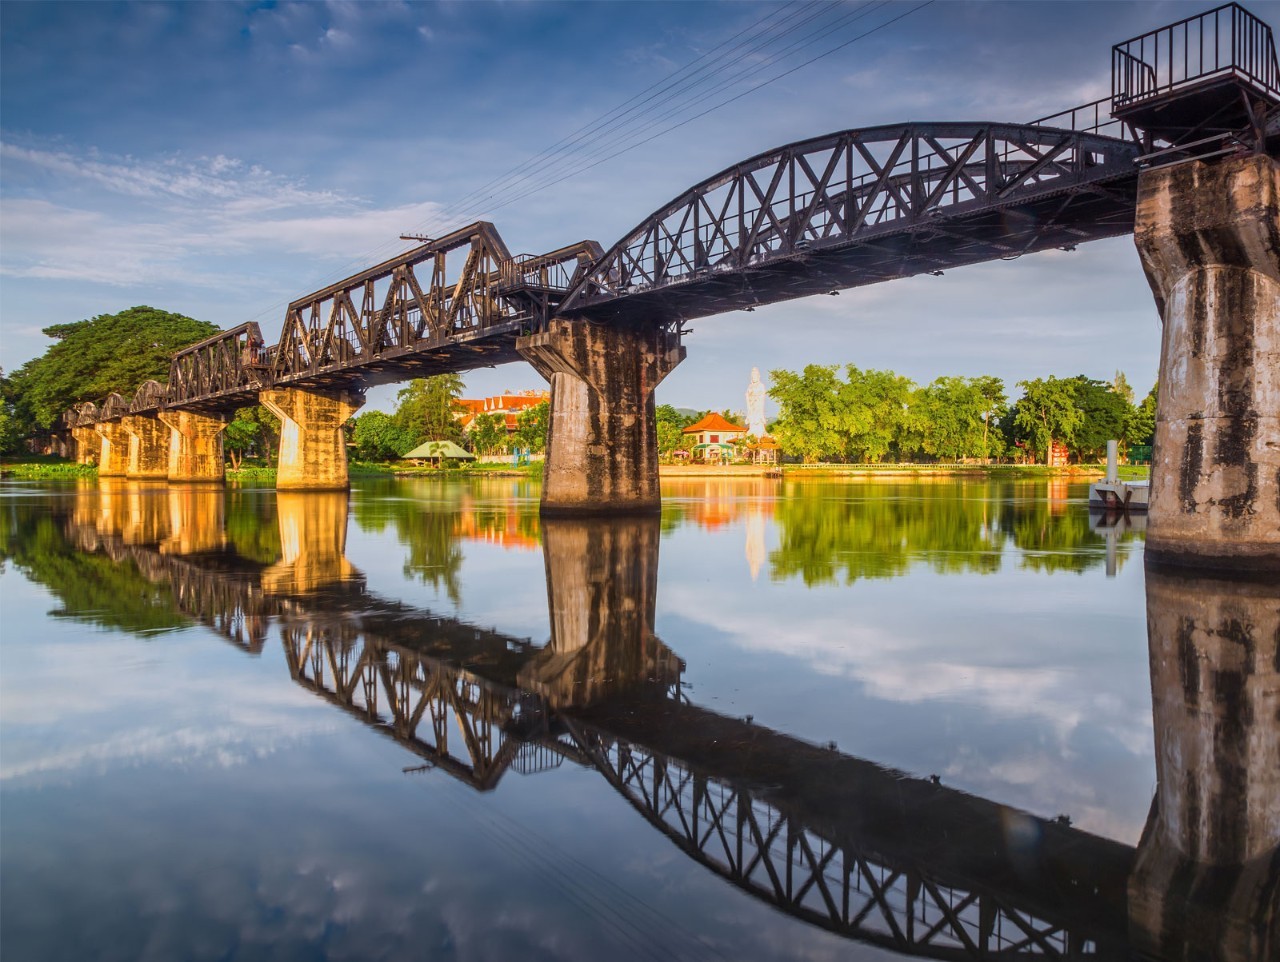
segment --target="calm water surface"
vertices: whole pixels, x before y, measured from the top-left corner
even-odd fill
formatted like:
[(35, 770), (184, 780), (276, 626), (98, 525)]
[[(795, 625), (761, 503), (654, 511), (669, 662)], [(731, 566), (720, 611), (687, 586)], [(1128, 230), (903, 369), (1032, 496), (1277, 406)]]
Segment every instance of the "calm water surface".
[(536, 484), (497, 479), (360, 482), (348, 496), (123, 483), (0, 486), (3, 613), (0, 629), (0, 947), (6, 960), (333, 959), (847, 959), (1009, 957), (1265, 957), (1276, 945), (1276, 665), (1280, 602), (1273, 588), (1191, 582), (1143, 570), (1141, 530), (1087, 512), (1085, 486), (1038, 482), (801, 482), (740, 479), (666, 482), (662, 518), (605, 522), (539, 520)]

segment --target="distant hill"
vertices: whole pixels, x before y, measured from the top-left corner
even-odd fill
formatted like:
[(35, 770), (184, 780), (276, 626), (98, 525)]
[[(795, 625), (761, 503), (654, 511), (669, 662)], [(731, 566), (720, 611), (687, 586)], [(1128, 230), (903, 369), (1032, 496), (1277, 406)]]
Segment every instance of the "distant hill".
[(678, 414), (683, 417), (696, 417), (701, 415), (702, 411), (698, 409), (680, 407), (675, 409)]

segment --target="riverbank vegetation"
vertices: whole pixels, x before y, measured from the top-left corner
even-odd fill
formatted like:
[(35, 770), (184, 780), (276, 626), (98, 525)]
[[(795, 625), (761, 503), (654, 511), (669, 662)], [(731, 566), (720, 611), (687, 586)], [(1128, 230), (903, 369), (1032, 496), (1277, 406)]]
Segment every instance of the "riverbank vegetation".
[[(773, 370), (769, 392), (780, 412), (768, 429), (784, 462), (839, 465), (926, 464), (1090, 463), (1102, 460), (1107, 439), (1118, 439), (1133, 461), (1148, 460), (1154, 432), (1156, 387), (1139, 404), (1121, 371), (1108, 383), (1082, 375), (1021, 380), (1013, 400), (1001, 378), (942, 376), (923, 386), (893, 371), (811, 363), (801, 371)], [(119, 393), (128, 398), (146, 379), (166, 380), (173, 353), (218, 331), (213, 324), (141, 305), (122, 312), (44, 328), (54, 342), (46, 352), (0, 380), (0, 454), (16, 454), (28, 439), (56, 430), (62, 413), (77, 403)], [(507, 455), (517, 462), (545, 451), (550, 407), (545, 401), (516, 415), (477, 413), (464, 431), (459, 402), (465, 387), (456, 373), (409, 381), (398, 393), (394, 411), (363, 411), (346, 425), (355, 474), (382, 474), (413, 470), (396, 461), (426, 441), (445, 440), (463, 445), (481, 461), (500, 463), (500, 467), (475, 466), (471, 470), (504, 470)], [(252, 481), (270, 477), (280, 438), (280, 422), (261, 405), (235, 410), (223, 437), (232, 474)], [(689, 459), (689, 443), (682, 431), (708, 412), (657, 406), (657, 443), (663, 460)], [(11, 468), (27, 477), (79, 476), (84, 470), (32, 464)], [(750, 460), (759, 439), (747, 436), (739, 447), (743, 460)], [(724, 412), (731, 421), (742, 418), (736, 411)]]
[(770, 430), (784, 454), (808, 463), (821, 462), (1036, 462), (1048, 462), (1051, 449), (1064, 449), (1073, 463), (1096, 462), (1105, 456), (1106, 441), (1116, 439), (1124, 445), (1144, 448), (1153, 442), (1156, 387), (1138, 405), (1122, 372), (1108, 383), (1082, 376), (1020, 380), (1021, 395), (1010, 404), (1003, 381), (995, 377), (940, 377), (923, 387), (891, 371), (862, 370), (853, 365), (808, 365), (801, 373), (774, 369), (769, 394), (779, 405), (780, 413)]
[(183, 348), (219, 332), (214, 324), (146, 306), (138, 306), (113, 314), (47, 327), (41, 332), (55, 341), (42, 355), (27, 362), (9, 377), (0, 377), (0, 453), (12, 453), (20, 449), (24, 438), (56, 428), (64, 411), (83, 401), (99, 402), (113, 392), (129, 398), (145, 380), (167, 380), (172, 355)]

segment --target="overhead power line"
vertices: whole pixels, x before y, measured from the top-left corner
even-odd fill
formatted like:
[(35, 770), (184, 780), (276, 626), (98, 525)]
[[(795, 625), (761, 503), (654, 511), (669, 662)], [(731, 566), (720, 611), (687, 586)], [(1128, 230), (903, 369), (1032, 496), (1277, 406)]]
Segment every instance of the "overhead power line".
[[(784, 65), (890, 5), (890, 0), (868, 0), (853, 7), (816, 0), (792, 0), (755, 20), (689, 62), (500, 175), (438, 210), (433, 216), (415, 226), (414, 231), (438, 236), (570, 179), (648, 143), (778, 81), (930, 6), (935, 0), (926, 0), (790, 66)], [(341, 278), (393, 248), (407, 249), (391, 239), (328, 273), (315, 283), (318, 287)], [(714, 99), (775, 67), (786, 67), (722, 99)], [(251, 319), (257, 319), (286, 305), (284, 301), (264, 309)], [(799, 37), (793, 36), (808, 26), (812, 28)]]

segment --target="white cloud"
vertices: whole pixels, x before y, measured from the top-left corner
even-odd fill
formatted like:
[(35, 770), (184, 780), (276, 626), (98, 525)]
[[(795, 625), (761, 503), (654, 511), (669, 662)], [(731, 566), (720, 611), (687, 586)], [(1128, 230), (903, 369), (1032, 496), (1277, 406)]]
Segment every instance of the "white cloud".
[[(208, 288), (252, 284), (257, 263), (284, 255), (301, 255), (333, 261), (362, 257), (373, 248), (397, 247), (399, 233), (408, 226), (432, 219), (440, 208), (432, 202), (377, 208), (337, 191), (313, 188), (241, 159), (222, 154), (198, 158), (105, 158), (96, 153), (41, 149), (5, 142), (0, 147), (10, 184), (33, 170), (53, 181), (39, 199), (10, 195), (0, 200), (4, 215), (0, 275), (33, 279), (88, 282), (115, 286), (178, 285)], [(252, 263), (228, 263), (225, 258), (248, 258)]]

